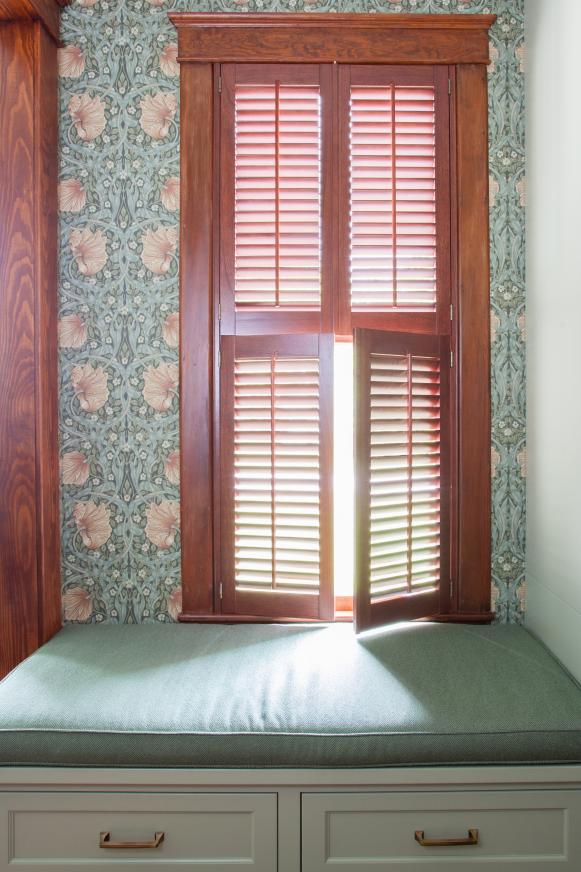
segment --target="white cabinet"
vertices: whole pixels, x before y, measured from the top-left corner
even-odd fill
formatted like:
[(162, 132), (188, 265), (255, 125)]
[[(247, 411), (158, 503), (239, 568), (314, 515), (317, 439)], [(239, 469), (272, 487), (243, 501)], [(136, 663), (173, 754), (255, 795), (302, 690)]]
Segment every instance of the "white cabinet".
[(194, 872), (231, 872), (242, 868), (259, 872), (382, 872), (485, 872), (581, 872), (581, 765), (554, 766), (459, 767), (351, 770), (196, 770), (66, 769), (0, 768), (0, 872), (128, 872), (174, 872), (178, 869)]
[(384, 869), (394, 872), (411, 872), (415, 869), (446, 870), (452, 868), (457, 872), (471, 872), (492, 866), (496, 872), (524, 870), (581, 870), (581, 794), (574, 791), (523, 791), (465, 791), (422, 793), (326, 793), (302, 794), (302, 840), (303, 872), (327, 872), (334, 864), (344, 872)]
[(229, 872), (242, 866), (254, 872), (272, 872), (277, 868), (276, 793), (261, 794), (257, 793), (171, 794), (100, 793), (96, 794), (23, 792), (0, 795), (1, 822), (0, 827), (1, 860), (0, 865), (2, 872), (17, 868), (22, 872), (45, 872), (49, 868), (74, 872), (95, 872), (99, 869), (111, 872), (124, 872), (128, 869), (164, 872), (186, 867), (197, 872)]

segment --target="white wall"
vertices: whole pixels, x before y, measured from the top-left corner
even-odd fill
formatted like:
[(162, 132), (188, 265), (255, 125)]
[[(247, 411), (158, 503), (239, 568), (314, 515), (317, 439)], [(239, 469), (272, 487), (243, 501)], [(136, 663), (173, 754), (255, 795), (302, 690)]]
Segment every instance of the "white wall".
[(527, 293), (528, 369), (527, 626), (547, 644), (570, 671), (581, 681), (581, 71), (579, 41), (581, 30), (581, 0), (525, 0), (527, 23)]

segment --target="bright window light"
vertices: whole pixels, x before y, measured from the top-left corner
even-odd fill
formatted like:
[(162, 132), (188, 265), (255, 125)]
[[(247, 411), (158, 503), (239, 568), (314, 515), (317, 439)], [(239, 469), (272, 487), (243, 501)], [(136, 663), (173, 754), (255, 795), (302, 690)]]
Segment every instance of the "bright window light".
[(334, 584), (336, 596), (351, 596), (353, 592), (354, 560), (354, 445), (353, 438), (354, 422), (353, 359), (353, 346), (350, 341), (335, 342), (334, 349), (334, 548)]

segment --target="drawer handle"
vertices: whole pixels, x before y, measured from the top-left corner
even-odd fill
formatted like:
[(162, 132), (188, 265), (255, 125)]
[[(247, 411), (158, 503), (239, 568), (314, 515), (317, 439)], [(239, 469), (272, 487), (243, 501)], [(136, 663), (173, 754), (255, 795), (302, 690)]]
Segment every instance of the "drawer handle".
[(439, 847), (462, 846), (475, 846), (479, 844), (479, 830), (472, 828), (468, 830), (468, 835), (466, 838), (446, 839), (426, 839), (423, 830), (419, 830), (415, 831), (415, 839), (422, 847)]
[(148, 842), (115, 842), (111, 841), (111, 836), (110, 832), (101, 832), (100, 835), (99, 847), (105, 849), (155, 849), (159, 847), (164, 840), (165, 836), (165, 832), (156, 832), (153, 839)]

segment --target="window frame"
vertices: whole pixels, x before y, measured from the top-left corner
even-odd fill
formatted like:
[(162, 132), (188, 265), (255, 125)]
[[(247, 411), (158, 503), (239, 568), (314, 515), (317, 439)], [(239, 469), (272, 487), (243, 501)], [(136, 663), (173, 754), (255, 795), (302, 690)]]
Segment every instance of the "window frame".
[(397, 65), (445, 64), (449, 66), (451, 167), (450, 204), (453, 239), (451, 258), (451, 344), (454, 356), (455, 386), (458, 392), (456, 455), (451, 461), (456, 510), (450, 527), (455, 559), (447, 613), (438, 616), (438, 620), (485, 622), (491, 620), (490, 601), (490, 403), (487, 66), (489, 62), (488, 31), (496, 16), (467, 15), (219, 14), (173, 13), (169, 16), (178, 31), (181, 98), (180, 336), (181, 513), (183, 621), (270, 621), (274, 618), (222, 614), (219, 578), (219, 465), (213, 463), (219, 404), (215, 376), (219, 365), (217, 276), (220, 268), (216, 146), (219, 140), (220, 63), (333, 63)]

